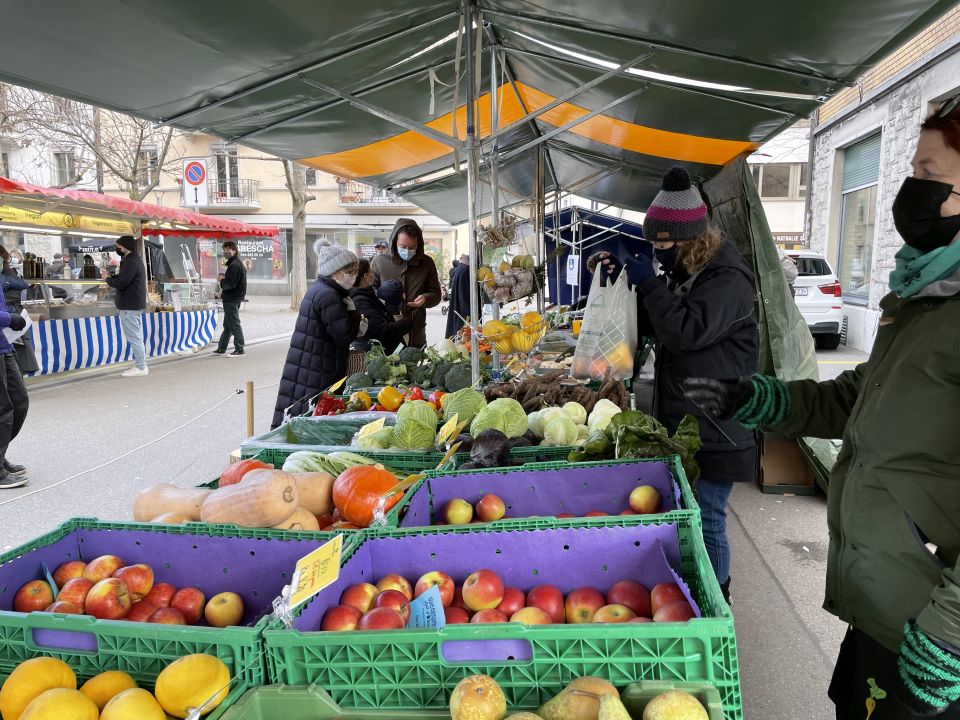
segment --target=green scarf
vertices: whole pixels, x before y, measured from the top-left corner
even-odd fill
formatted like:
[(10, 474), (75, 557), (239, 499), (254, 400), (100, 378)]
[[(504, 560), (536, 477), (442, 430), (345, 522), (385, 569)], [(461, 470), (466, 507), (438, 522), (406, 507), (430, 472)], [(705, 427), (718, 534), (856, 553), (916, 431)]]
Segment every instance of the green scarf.
[(929, 285), (950, 276), (960, 268), (960, 242), (955, 242), (950, 245), (933, 250), (925, 254), (914, 248), (906, 245), (896, 254), (896, 269), (892, 271), (889, 280), (890, 289), (895, 292), (902, 298), (912, 297)]

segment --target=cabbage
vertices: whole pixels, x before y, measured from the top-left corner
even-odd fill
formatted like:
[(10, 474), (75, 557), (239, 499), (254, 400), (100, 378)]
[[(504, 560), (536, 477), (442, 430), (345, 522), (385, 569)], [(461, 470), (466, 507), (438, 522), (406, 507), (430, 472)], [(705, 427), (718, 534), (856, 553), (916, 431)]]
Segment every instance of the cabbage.
[(449, 339), (443, 339), (436, 344), (433, 349), (442, 358), (448, 358), (457, 353), (456, 345)]
[(491, 402), (479, 411), (473, 421), (470, 428), (470, 434), (475, 437), (488, 428), (498, 429), (510, 438), (524, 436), (528, 426), (527, 416), (521, 404), (512, 398), (500, 398)]
[(536, 411), (528, 415), (528, 428), (537, 438), (542, 438), (543, 434), (543, 423), (542, 421), (543, 411)]
[(437, 429), (437, 414), (433, 407), (425, 401), (419, 400), (411, 402), (406, 402), (398, 409), (396, 425), (393, 429), (393, 445), (399, 448), (423, 450), (433, 447), (435, 441)]
[(568, 417), (563, 417), (552, 420), (545, 426), (544, 433), (544, 444), (552, 446), (563, 446), (575, 444), (578, 432), (576, 424)]
[(393, 441), (393, 427), (384, 427), (376, 431), (358, 437), (357, 446), (362, 449), (368, 450), (385, 449), (392, 447)]
[(482, 393), (471, 388), (464, 388), (445, 396), (443, 404), (444, 409), (443, 416), (445, 421), (449, 420), (457, 413), (459, 423), (470, 423), (479, 411), (487, 405), (487, 401)]
[(589, 435), (591, 431), (588, 426), (584, 425), (577, 425), (577, 441), (585, 440)]
[(597, 401), (587, 423), (591, 431), (605, 430), (612, 417), (622, 412), (621, 408), (612, 402), (604, 398)]
[(587, 419), (587, 414), (585, 408), (580, 403), (574, 402), (568, 402), (563, 405), (562, 409), (569, 417), (575, 425), (581, 425), (586, 423)]
[(543, 410), (542, 413), (542, 424), (543, 428), (553, 420), (568, 417), (560, 407), (551, 407)]

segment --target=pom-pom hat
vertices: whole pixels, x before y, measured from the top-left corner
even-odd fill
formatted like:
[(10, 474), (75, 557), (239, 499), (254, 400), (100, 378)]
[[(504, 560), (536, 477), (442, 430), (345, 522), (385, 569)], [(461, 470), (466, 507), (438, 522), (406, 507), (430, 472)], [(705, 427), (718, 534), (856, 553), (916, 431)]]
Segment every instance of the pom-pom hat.
[(643, 233), (646, 240), (653, 242), (685, 241), (695, 239), (707, 231), (707, 208), (699, 192), (692, 184), (687, 171), (680, 167), (674, 167), (665, 174), (662, 184), (662, 188), (648, 208), (643, 224)]

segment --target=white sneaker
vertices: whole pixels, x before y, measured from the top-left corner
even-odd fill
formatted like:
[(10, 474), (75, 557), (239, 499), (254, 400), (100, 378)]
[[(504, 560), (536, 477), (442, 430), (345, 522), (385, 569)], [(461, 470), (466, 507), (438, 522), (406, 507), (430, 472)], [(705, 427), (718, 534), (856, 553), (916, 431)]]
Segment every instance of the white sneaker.
[(136, 377), (147, 376), (149, 373), (149, 369), (145, 367), (142, 369), (134, 367), (127, 370), (121, 373), (121, 377)]

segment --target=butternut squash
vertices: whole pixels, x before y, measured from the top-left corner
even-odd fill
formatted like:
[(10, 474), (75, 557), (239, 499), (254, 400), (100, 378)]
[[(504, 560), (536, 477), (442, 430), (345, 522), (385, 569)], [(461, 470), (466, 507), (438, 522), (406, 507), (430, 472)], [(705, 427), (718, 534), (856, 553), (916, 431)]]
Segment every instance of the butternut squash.
[(332, 512), (334, 508), (332, 490), (335, 479), (332, 475), (322, 472), (293, 473), (299, 494), (300, 502), (300, 507), (307, 510), (315, 515), (319, 515)]
[(320, 527), (316, 516), (303, 507), (298, 507), (291, 516), (281, 523), (275, 526), (274, 529), (297, 531), (319, 531)]
[(165, 524), (183, 524), (192, 520), (190, 517), (182, 513), (174, 512), (166, 512), (150, 520), (150, 523)]
[(139, 522), (148, 522), (165, 513), (178, 513), (187, 516), (190, 520), (197, 521), (201, 520), (201, 507), (207, 497), (213, 491), (203, 488), (181, 488), (169, 483), (164, 483), (144, 488), (135, 498), (133, 510), (134, 519)]
[(233, 524), (243, 527), (273, 528), (286, 520), (299, 508), (299, 494), (293, 476), (289, 473), (279, 470), (260, 469), (251, 471), (244, 476), (240, 483), (211, 491), (201, 507), (200, 518), (203, 522)]

